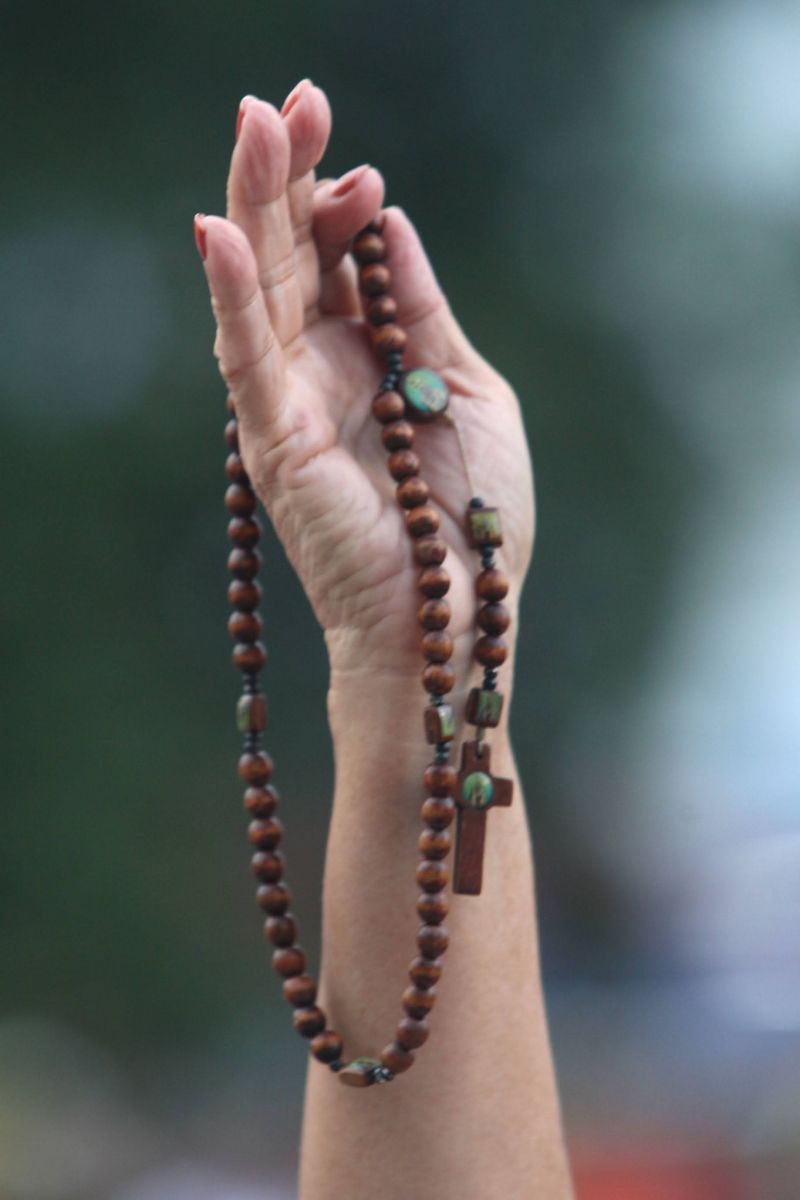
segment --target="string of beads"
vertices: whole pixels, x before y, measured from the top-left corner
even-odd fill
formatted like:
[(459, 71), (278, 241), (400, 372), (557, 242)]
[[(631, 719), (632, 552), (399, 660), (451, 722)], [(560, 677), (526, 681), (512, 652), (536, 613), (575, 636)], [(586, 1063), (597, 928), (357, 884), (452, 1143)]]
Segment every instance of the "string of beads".
[[(473, 653), (484, 670), (482, 686), (470, 691), (465, 717), (476, 727), (475, 751), (460, 776), (450, 761), (450, 747), (456, 733), (455, 715), (446, 698), (454, 687), (453, 642), (448, 632), (450, 577), (444, 566), (448, 548), (439, 535), (440, 520), (414, 451), (415, 423), (434, 419), (447, 405), (447, 392), (440, 378), (424, 369), (403, 373), (406, 333), (397, 323), (397, 305), (389, 293), (391, 280), (381, 222), (371, 222), (354, 240), (352, 251), (357, 264), (367, 326), (376, 352), (386, 360), (386, 373), (372, 405), (412, 545), (421, 596), (418, 618), (422, 630), (423, 684), (430, 698), (424, 713), (424, 729), (434, 754), (423, 775), (424, 796), (416, 880), (421, 892), (415, 905), (421, 923), (401, 1002), (404, 1013), (391, 1040), (377, 1058), (343, 1059), (343, 1039), (333, 1030), (317, 1000), (317, 983), (309, 973), (284, 877), (283, 826), (276, 814), (279, 796), (271, 781), (274, 766), (261, 741), (268, 714), (259, 676), (267, 658), (258, 606), (263, 592), (257, 578), (262, 559), (257, 547), (263, 530), (255, 514), (257, 499), (240, 455), (235, 407), (229, 395), (225, 437), (228, 445), (226, 506), (230, 515), (227, 533), (233, 545), (227, 563), (231, 575), (229, 632), (234, 640), (233, 661), (242, 674), (242, 694), (237, 705), (237, 725), (245, 740), (237, 771), (245, 786), (244, 805), (250, 817), (248, 836), (253, 849), (252, 870), (258, 882), (257, 903), (266, 914), (264, 932), (273, 947), (272, 966), (283, 979), (283, 995), (292, 1008), (294, 1029), (310, 1042), (310, 1054), (336, 1072), (343, 1083), (361, 1087), (388, 1081), (410, 1068), (429, 1035), (428, 1017), (434, 1006), (449, 938), (447, 928), (449, 871), (445, 862), (451, 850), (457, 791), (462, 816), (480, 820), (478, 855), (465, 853), (461, 892), (479, 892), (483, 820), (495, 786), (508, 783), (490, 776), (488, 748), (482, 761), (484, 729), (498, 725), (503, 703), (495, 681), (508, 652), (502, 636), (510, 622), (503, 602), (508, 590), (507, 580), (494, 563), (494, 548), (502, 543), (498, 514), (475, 497), (466, 516), (470, 544), (481, 552), (481, 568), (476, 580), (478, 636)], [(510, 803), (510, 783), (503, 798), (494, 803)]]

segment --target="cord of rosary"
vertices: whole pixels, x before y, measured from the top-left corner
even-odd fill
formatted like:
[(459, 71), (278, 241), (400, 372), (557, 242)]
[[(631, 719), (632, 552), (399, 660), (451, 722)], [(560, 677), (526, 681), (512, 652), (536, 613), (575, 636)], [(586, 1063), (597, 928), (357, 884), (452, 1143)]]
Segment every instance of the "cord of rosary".
[[(453, 842), (450, 826), (456, 821), (453, 892), (474, 895), (480, 893), (488, 808), (512, 803), (512, 782), (493, 776), (485, 731), (498, 725), (504, 700), (497, 688), (497, 672), (508, 654), (503, 636), (511, 619), (503, 603), (509, 582), (495, 564), (495, 549), (503, 544), (498, 511), (486, 505), (473, 489), (468, 458), (458, 423), (447, 413), (449, 394), (445, 382), (429, 368), (403, 369), (406, 332), (398, 325), (381, 219), (370, 223), (353, 241), (366, 323), (375, 351), (386, 362), (386, 373), (372, 404), (412, 547), (419, 572), (422, 680), (430, 701), (424, 710), (424, 733), (434, 755), (425, 770), (416, 880), (421, 892), (415, 904), (421, 923), (401, 1002), (404, 1012), (393, 1037), (377, 1057), (363, 1056), (347, 1061), (341, 1036), (330, 1027), (317, 999), (317, 983), (307, 971), (307, 956), (297, 941), (297, 922), (290, 910), (291, 895), (284, 881), (283, 827), (276, 815), (279, 795), (271, 782), (273, 762), (260, 743), (266, 724), (266, 704), (259, 678), (267, 656), (258, 606), (263, 592), (257, 578), (262, 560), (257, 547), (262, 530), (254, 514), (258, 501), (240, 455), (235, 405), (228, 396), (226, 506), (230, 515), (228, 534), (233, 546), (229, 556), (231, 616), (228, 629), (234, 640), (233, 661), (242, 674), (242, 694), (237, 705), (237, 723), (245, 744), (237, 767), (245, 788), (244, 805), (251, 818), (248, 830), (259, 907), (267, 914), (264, 933), (273, 946), (272, 966), (283, 979), (283, 995), (293, 1008), (293, 1028), (310, 1042), (311, 1055), (334, 1071), (342, 1082), (357, 1088), (390, 1081), (413, 1065), (416, 1052), (426, 1041), (449, 936), (444, 922), (448, 912), (448, 858)], [(481, 557), (475, 585), (477, 599), (475, 657), (484, 670), (482, 684), (469, 692), (465, 715), (476, 735), (463, 744), (459, 769), (450, 763), (450, 747), (456, 736), (456, 715), (446, 697), (455, 685), (449, 624), (447, 546), (439, 536), (440, 519), (420, 472), (420, 459), (414, 451), (415, 425), (442, 418), (454, 428), (472, 496), (465, 514), (466, 539)]]

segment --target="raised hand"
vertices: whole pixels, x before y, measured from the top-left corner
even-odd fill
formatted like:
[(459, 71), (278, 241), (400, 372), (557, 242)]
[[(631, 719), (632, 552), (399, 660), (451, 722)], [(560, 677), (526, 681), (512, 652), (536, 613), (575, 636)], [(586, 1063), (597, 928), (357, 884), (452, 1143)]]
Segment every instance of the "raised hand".
[[(227, 218), (198, 215), (195, 225), (217, 324), (215, 355), (236, 407), (242, 456), (252, 481), (299, 576), (325, 633), (334, 672), (399, 672), (418, 667), (417, 570), (370, 404), (383, 374), (361, 315), (355, 268), (346, 251), (354, 235), (381, 211), (385, 186), (377, 169), (359, 166), (336, 181), (314, 179), (330, 135), (330, 109), (323, 91), (304, 79), (288, 97), (281, 111), (252, 96), (242, 102), (227, 187)], [(452, 314), (410, 221), (399, 208), (389, 207), (382, 216), (399, 322), (409, 335), (405, 366), (429, 366), (444, 378), (452, 392), (450, 405), (470, 466), (471, 486), (454, 428), (440, 422), (419, 429), (416, 446), (449, 550), (445, 565), (450, 574), (451, 634), (464, 643), (474, 621), (476, 556), (466, 545), (463, 516), (473, 491), (501, 509), (505, 539), (501, 559), (511, 581), (510, 604), (514, 605), (529, 561), (533, 538), (533, 503), (530, 465), (518, 404), (509, 386), (470, 344)]]

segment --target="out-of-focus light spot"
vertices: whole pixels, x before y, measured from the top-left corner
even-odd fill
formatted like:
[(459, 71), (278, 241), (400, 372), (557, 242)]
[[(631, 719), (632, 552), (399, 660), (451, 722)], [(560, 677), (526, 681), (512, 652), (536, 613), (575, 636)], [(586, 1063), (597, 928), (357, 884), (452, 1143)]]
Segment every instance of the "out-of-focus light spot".
[(4, 382), (2, 403), (5, 418), (46, 428), (59, 428), (110, 417), (134, 404), (156, 365), (167, 319), (155, 249), (142, 232), (98, 226), (84, 219), (70, 223), (54, 224), (13, 233), (0, 243), (0, 272), (3, 282), (0, 310), (3, 334), (0, 344), (0, 368)]
[(680, 936), (687, 959), (706, 975), (708, 997), (748, 1026), (767, 1031), (789, 1032), (800, 1030), (800, 834), (752, 839), (709, 857), (705, 871), (684, 895), (680, 925)]
[(717, 0), (713, 3), (672, 5), (637, 19), (621, 43), (620, 69), (628, 83), (627, 107), (648, 137), (648, 147), (666, 189), (710, 191), (742, 204), (796, 207), (800, 178), (800, 10), (793, 0)]

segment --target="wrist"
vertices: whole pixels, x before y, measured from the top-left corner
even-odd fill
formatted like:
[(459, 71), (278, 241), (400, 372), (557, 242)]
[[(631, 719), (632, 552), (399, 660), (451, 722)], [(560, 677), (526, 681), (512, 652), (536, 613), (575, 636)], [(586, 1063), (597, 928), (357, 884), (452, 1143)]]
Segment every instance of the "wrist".
[[(423, 662), (415, 656), (416, 661), (406, 661), (391, 672), (374, 670), (365, 666), (347, 667), (332, 662), (328, 695), (328, 717), (337, 761), (358, 757), (382, 760), (385, 764), (412, 757), (429, 761), (434, 747), (426, 742), (423, 713), (431, 701), (422, 684)], [(453, 745), (457, 746), (474, 735), (475, 727), (465, 720), (467, 699), (471, 689), (482, 686), (482, 668), (470, 658), (474, 639), (471, 635), (463, 639), (464, 647), (457, 647), (451, 660), (456, 676), (455, 688), (445, 696), (445, 702), (453, 708), (456, 731)], [(504, 698), (499, 726), (488, 731), (488, 738), (497, 746), (509, 744), (508, 723), (513, 687), (513, 641), (509, 641), (509, 653), (498, 680), (498, 690)]]

